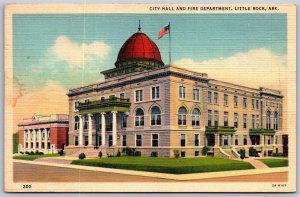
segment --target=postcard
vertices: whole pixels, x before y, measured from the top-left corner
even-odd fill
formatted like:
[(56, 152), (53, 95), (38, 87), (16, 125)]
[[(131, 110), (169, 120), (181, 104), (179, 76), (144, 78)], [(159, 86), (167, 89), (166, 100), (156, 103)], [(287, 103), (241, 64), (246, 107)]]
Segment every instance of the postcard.
[(296, 6), (291, 4), (91, 4), (30, 4), (6, 4), (5, 9), (5, 157), (5, 192), (296, 192)]

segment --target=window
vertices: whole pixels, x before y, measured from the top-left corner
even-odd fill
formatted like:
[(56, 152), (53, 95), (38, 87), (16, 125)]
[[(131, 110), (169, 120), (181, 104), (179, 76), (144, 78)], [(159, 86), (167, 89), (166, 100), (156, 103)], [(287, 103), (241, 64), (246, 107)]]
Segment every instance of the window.
[(212, 94), (209, 90), (208, 95), (208, 103), (212, 103), (212, 97), (211, 99), (212, 95)]
[(275, 136), (275, 144), (278, 144), (278, 136)]
[(200, 126), (200, 110), (198, 108), (194, 108), (196, 109), (193, 109), (192, 114), (192, 126)]
[(200, 92), (198, 88), (194, 88), (193, 91), (193, 100), (195, 101), (199, 101), (200, 99), (199, 92), (200, 94)]
[(259, 109), (259, 100), (256, 100), (256, 109)]
[(274, 115), (274, 129), (277, 130), (278, 130), (278, 112), (275, 112)]
[(87, 146), (88, 144), (88, 136), (84, 136), (84, 145)]
[(214, 95), (214, 103), (217, 104), (218, 102), (218, 93), (215, 92)]
[(180, 86), (179, 87), (179, 98), (184, 99), (186, 98), (186, 87), (182, 85)]
[(186, 145), (186, 134), (181, 134), (180, 143), (181, 147), (185, 147)]
[(218, 111), (214, 111), (214, 126), (218, 126), (218, 119), (219, 121)]
[(194, 146), (199, 146), (199, 134), (195, 134)]
[(210, 110), (208, 110), (208, 126), (211, 126), (212, 115), (212, 111)]
[(271, 143), (271, 136), (267, 136), (267, 144), (270, 145)]
[(224, 94), (224, 106), (228, 106), (228, 95), (226, 94)]
[(160, 95), (159, 86), (155, 86), (157, 87), (152, 87), (152, 99), (154, 100), (155, 99), (159, 99), (160, 97)]
[(142, 146), (142, 135), (136, 135), (136, 146)]
[(143, 100), (143, 91), (141, 90), (137, 90), (135, 91), (136, 95), (135, 94), (136, 98), (136, 102), (144, 101)]
[(224, 126), (228, 126), (228, 112), (224, 112)]
[(243, 98), (243, 108), (247, 108), (247, 98)]
[(234, 96), (234, 107), (238, 107), (238, 97), (236, 96)]
[(256, 128), (259, 128), (260, 120), (259, 119), (259, 115), (256, 115)]
[(121, 99), (125, 98), (125, 93), (120, 93), (120, 98), (123, 98)]
[(186, 121), (187, 111), (184, 107), (180, 107), (178, 113), (178, 125), (186, 125)]
[(238, 128), (238, 113), (234, 113), (234, 127), (237, 128)]
[(255, 100), (253, 98), (251, 101), (252, 109), (256, 108), (255, 107)]
[(113, 144), (113, 139), (112, 135), (109, 135), (109, 144), (108, 144), (110, 148)]
[(224, 146), (228, 146), (228, 135), (224, 135), (223, 138), (223, 142)]
[(243, 114), (243, 128), (247, 128), (247, 114)]
[(98, 137), (98, 142), (99, 146), (102, 146), (102, 136), (100, 134)]
[(125, 128), (127, 127), (127, 117), (124, 113), (121, 117), (122, 117), (122, 127)]
[(78, 130), (80, 125), (79, 118), (78, 116), (75, 116), (75, 122), (74, 129), (77, 130)]
[(74, 136), (74, 142), (75, 146), (78, 146), (78, 136)]
[(252, 128), (255, 128), (255, 115), (252, 115)]
[(144, 111), (140, 108), (139, 107), (136, 111), (135, 118), (135, 126), (144, 126)]
[(186, 153), (185, 155), (185, 151), (181, 151), (180, 155), (182, 156), (180, 157), (185, 157)]
[(161, 125), (161, 113), (160, 109), (156, 106), (154, 106), (151, 110), (151, 125)]
[(266, 116), (266, 128), (269, 129), (270, 129), (271, 124), (270, 123), (270, 111), (267, 111)]
[(79, 101), (75, 101), (74, 106), (74, 111), (78, 110), (77, 109), (78, 106), (79, 108)]
[(126, 135), (122, 135), (122, 146), (126, 146), (127, 145), (126, 140)]
[(158, 134), (152, 134), (152, 147), (158, 147), (159, 139), (159, 138)]
[(84, 129), (88, 129), (88, 116), (86, 114), (84, 117), (83, 115), (84, 123)]
[(243, 135), (243, 145), (247, 145), (247, 135)]
[(195, 151), (194, 156), (199, 156), (200, 151), (199, 153), (199, 151)]
[(235, 145), (238, 145), (238, 135), (235, 135)]

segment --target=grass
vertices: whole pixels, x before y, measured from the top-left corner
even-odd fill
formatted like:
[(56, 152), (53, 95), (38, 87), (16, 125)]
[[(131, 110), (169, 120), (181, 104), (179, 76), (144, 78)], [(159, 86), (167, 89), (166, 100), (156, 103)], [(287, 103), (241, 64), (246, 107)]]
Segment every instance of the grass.
[(13, 157), (13, 159), (25, 160), (29, 160), (32, 161), (39, 158), (46, 157), (56, 157), (60, 155), (58, 154), (46, 154), (42, 155), (18, 155)]
[(72, 164), (90, 166), (111, 168), (126, 169), (131, 170), (144, 171), (165, 173), (178, 174), (198, 173), (224, 171), (237, 170), (253, 169), (254, 167), (250, 164), (246, 162), (230, 160), (225, 159), (208, 157), (196, 158), (174, 158), (152, 157), (133, 157), (124, 156), (120, 157), (116, 157), (97, 159), (92, 159), (76, 160), (72, 161)]
[(288, 166), (288, 159), (260, 159), (260, 161), (261, 161), (267, 165), (267, 166), (271, 168), (280, 167), (284, 167)]

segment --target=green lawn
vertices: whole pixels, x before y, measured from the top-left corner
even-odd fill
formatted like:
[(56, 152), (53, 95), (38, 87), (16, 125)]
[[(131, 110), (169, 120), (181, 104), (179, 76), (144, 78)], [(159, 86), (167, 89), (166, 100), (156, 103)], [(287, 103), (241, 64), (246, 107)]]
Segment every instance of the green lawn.
[(288, 159), (260, 159), (260, 161), (261, 161), (267, 165), (267, 166), (271, 168), (278, 167), (284, 167), (288, 166)]
[(143, 171), (157, 172), (166, 173), (177, 174), (200, 173), (208, 172), (225, 171), (236, 170), (253, 169), (254, 167), (250, 164), (246, 162), (230, 160), (225, 159), (208, 157), (198, 158), (174, 158), (152, 157), (133, 157), (123, 156), (121, 157), (116, 157), (97, 159), (92, 159), (76, 160), (72, 161), (72, 164), (79, 165), (102, 167), (123, 169)]
[(31, 160), (31, 161), (39, 158), (46, 157), (56, 157), (60, 155), (58, 154), (46, 154), (42, 155), (18, 155), (13, 157), (13, 159), (27, 160)]

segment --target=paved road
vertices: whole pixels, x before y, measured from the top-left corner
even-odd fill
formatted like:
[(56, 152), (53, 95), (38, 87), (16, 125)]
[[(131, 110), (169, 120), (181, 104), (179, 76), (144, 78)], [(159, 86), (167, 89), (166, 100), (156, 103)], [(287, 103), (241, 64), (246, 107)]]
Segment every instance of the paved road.
[[(167, 182), (176, 182), (173, 180), (158, 178), (145, 177), (141, 176), (129, 175), (114, 173), (99, 172), (66, 168), (46, 166), (37, 165), (21, 163), (14, 162), (14, 181), (17, 182)], [(281, 172), (279, 173), (274, 173), (258, 175), (250, 175), (230, 177), (220, 178), (214, 178), (198, 180), (192, 180), (192, 182), (224, 182), (222, 181), (231, 182), (284, 182), (288, 180), (288, 172)]]

